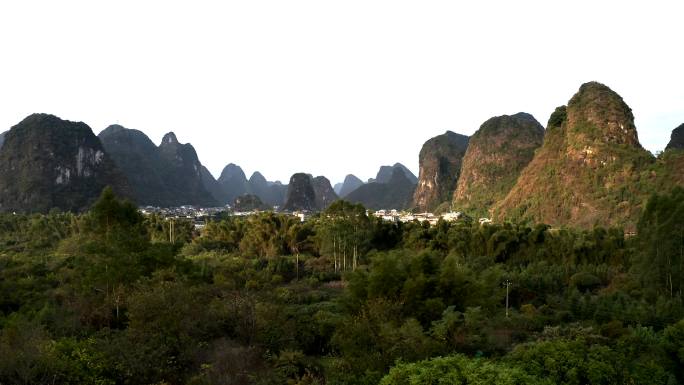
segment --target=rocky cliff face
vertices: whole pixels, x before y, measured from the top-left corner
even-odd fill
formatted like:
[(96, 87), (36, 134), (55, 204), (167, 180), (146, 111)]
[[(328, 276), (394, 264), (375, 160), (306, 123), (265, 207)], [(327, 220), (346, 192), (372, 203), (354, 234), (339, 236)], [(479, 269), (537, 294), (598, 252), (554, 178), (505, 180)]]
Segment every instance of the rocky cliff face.
[(207, 189), (212, 183), (213, 177), (206, 181), (202, 178), (212, 176), (203, 174), (203, 168), (192, 145), (179, 143), (174, 133), (169, 133), (164, 136), (160, 145), (156, 146), (145, 134), (140, 131), (123, 127), (119, 125), (113, 125), (100, 132), (99, 138), (107, 152), (129, 180), (136, 200), (140, 205), (167, 206), (194, 205), (209, 206), (218, 205), (217, 201)]
[[(684, 124), (681, 125), (674, 129), (672, 132), (670, 141), (666, 147), (666, 150), (673, 149), (684, 149)], [(1, 145), (1, 138), (0, 140), (0, 147)]]
[(352, 174), (348, 174), (345, 178), (340, 188), (338, 193), (339, 197), (345, 198), (344, 197), (364, 184), (361, 180)]
[(5, 135), (4, 144), (0, 153), (0, 210), (12, 212), (46, 212), (53, 208), (71, 211), (80, 211), (86, 209), (100, 194), (104, 187), (109, 186), (120, 196), (130, 197), (129, 183), (115, 165), (89, 126), (81, 122), (66, 121), (52, 115), (42, 114), (32, 114), (15, 126)]
[(365, 184), (348, 194), (345, 199), (351, 202), (363, 204), (367, 208), (375, 210), (384, 209), (406, 209), (411, 205), (411, 201), (416, 185), (409, 180), (403, 170), (399, 168), (395, 168), (391, 177), (386, 183), (372, 182)]
[(8, 132), (2, 132), (4, 133), (0, 133), (0, 149), (1, 149), (4, 143), (5, 134)]
[(446, 133), (432, 138), (424, 143), (419, 155), (419, 179), (413, 198), (413, 206), (422, 211), (428, 211), (434, 209), (443, 202), (450, 202), (460, 174), (462, 160), (468, 146), (469, 137), (448, 131)]
[(304, 173), (297, 173), (292, 175), (288, 184), (287, 195), (283, 209), (289, 211), (317, 211), (318, 207), (316, 201), (316, 195), (313, 182), (313, 178), (309, 175)]
[(453, 198), (453, 209), (462, 211), (481, 216), (488, 216), (488, 211), (492, 205), (505, 197), (517, 180), (521, 172), (533, 158), (536, 149), (540, 147), (543, 141), (544, 128), (532, 115), (525, 113), (519, 113), (511, 116), (505, 115), (491, 118), (482, 124), (480, 128), (471, 136), (462, 163), (460, 175)]
[(654, 157), (640, 146), (631, 110), (619, 95), (603, 84), (592, 82), (584, 84), (568, 103), (567, 107), (559, 107), (550, 118), (543, 144), (527, 167), (522, 172), (515, 185), (503, 201), (495, 206), (495, 215), (499, 218), (517, 218), (557, 225), (575, 225), (583, 227), (590, 227), (596, 225), (623, 225), (632, 229), (648, 195), (652, 192), (653, 179), (658, 177), (658, 171), (648, 172), (654, 165)]
[(329, 181), (326, 177), (322, 176), (318, 176), (313, 179), (313, 185), (316, 198), (316, 206), (319, 210), (323, 210), (329, 206), (333, 202), (338, 199), (337, 195), (334, 191)]

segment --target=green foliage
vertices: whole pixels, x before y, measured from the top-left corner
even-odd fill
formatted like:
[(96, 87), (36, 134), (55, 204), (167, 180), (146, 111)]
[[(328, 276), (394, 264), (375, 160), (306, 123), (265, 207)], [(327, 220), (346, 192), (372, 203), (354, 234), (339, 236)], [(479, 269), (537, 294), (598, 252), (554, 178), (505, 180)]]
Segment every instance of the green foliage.
[(380, 381), (380, 385), (422, 385), (432, 384), (436, 385), (481, 384), (520, 385), (552, 384), (552, 382), (540, 377), (532, 376), (517, 368), (483, 359), (472, 359), (462, 355), (454, 355), (434, 358), (418, 362), (406, 364), (400, 364), (391, 369), (389, 373)]
[(556, 128), (561, 127), (564, 122), (566, 121), (567, 117), (567, 110), (566, 106), (558, 106), (551, 115), (548, 122), (547, 127), (550, 128)]
[(178, 221), (176, 242), (170, 242), (168, 220), (140, 216), (134, 207), (106, 191), (90, 212), (80, 215), (53, 213), (43, 216), (0, 216), (0, 321), (0, 383), (127, 384), (424, 384), (444, 383), (609, 384), (628, 383), (671, 384), (684, 382), (684, 312), (678, 274), (682, 191), (653, 198), (646, 209), (636, 237), (626, 237), (620, 229), (554, 229), (547, 226), (510, 223), (481, 225), (464, 221), (433, 226), (419, 223), (393, 224), (367, 217), (363, 207), (338, 200), (323, 214), (303, 223), (294, 217), (270, 213), (212, 221), (199, 233)]
[(684, 277), (684, 188), (675, 188), (669, 195), (654, 195), (647, 203), (642, 216), (638, 224), (639, 240), (639, 252), (635, 255), (634, 268), (643, 272), (643, 285), (671, 296), (682, 296), (682, 281)]

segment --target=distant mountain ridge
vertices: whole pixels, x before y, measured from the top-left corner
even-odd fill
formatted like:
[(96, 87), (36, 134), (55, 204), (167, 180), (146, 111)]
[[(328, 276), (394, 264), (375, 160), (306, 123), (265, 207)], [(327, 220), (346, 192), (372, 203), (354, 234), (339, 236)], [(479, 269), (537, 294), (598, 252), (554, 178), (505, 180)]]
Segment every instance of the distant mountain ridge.
[(344, 199), (356, 203), (361, 203), (367, 208), (376, 210), (383, 209), (396, 209), (400, 210), (409, 208), (416, 185), (407, 177), (405, 171), (398, 167), (394, 169), (390, 178), (386, 183), (374, 182), (368, 183), (361, 186), (347, 195)]
[(269, 182), (260, 172), (256, 171), (250, 176), (248, 182), (248, 189), (250, 193), (257, 196), (266, 204), (272, 207), (275, 206), (282, 206), (285, 200), (285, 195), (287, 190), (287, 186), (283, 186), (280, 182)]
[(404, 173), (406, 177), (411, 183), (415, 184), (418, 182), (418, 178), (406, 167), (400, 163), (396, 163), (391, 166), (381, 166), (373, 182), (384, 183), (388, 183), (392, 177), (393, 173), (395, 169), (400, 169)]
[(380, 167), (376, 176), (365, 183), (351, 174), (333, 188), (327, 178), (301, 173), (294, 174), (289, 185), (268, 181), (258, 170), (247, 179), (243, 170), (236, 164), (228, 163), (217, 180), (201, 162), (193, 146), (180, 143), (173, 132), (168, 132), (157, 146), (143, 132), (118, 125), (110, 125), (96, 137), (85, 123), (66, 121), (48, 114), (33, 114), (0, 135), (0, 211), (44, 212), (54, 208), (72, 211), (84, 210), (98, 196), (104, 186), (111, 185), (117, 194), (133, 199), (140, 205), (169, 206), (187, 205), (209, 206), (239, 203), (246, 207), (254, 206), (295, 210), (321, 211), (340, 197), (363, 204), (370, 209), (408, 209), (423, 211), (461, 210), (472, 216), (489, 216), (498, 221), (542, 222), (555, 226), (622, 226), (633, 230), (642, 207), (651, 194), (667, 192), (675, 186), (684, 186), (684, 124), (674, 129), (666, 149), (656, 157), (644, 149), (639, 142), (631, 109), (619, 95), (602, 83), (590, 82), (582, 85), (566, 105), (558, 107), (549, 118), (546, 130), (531, 115), (524, 113), (496, 116), (485, 121), (471, 137), (448, 131), (425, 142), (419, 155), (420, 179), (400, 163)]
[(231, 202), (236, 198), (249, 192), (248, 181), (244, 172), (241, 167), (233, 163), (230, 163), (224, 167), (218, 180), (218, 182), (224, 193), (224, 202)]
[(174, 132), (169, 132), (164, 136), (159, 146), (155, 145), (143, 132), (118, 125), (111, 125), (101, 132), (98, 136), (103, 146), (130, 182), (136, 202), (141, 205), (164, 206), (196, 205), (207, 206), (215, 206), (219, 204), (205, 186), (212, 181), (203, 182), (202, 178), (208, 176), (203, 173), (202, 166), (192, 145), (179, 143)]
[(221, 202), (228, 203), (233, 202), (236, 197), (246, 194), (252, 194), (258, 197), (263, 203), (272, 207), (277, 206), (282, 206), (285, 201), (285, 195), (287, 190), (287, 186), (277, 182), (268, 181), (260, 172), (256, 171), (247, 179), (245, 174), (241, 167), (230, 162), (223, 170), (218, 180), (222, 193), (222, 197)]
[(339, 191), (336, 190), (337, 194), (342, 198), (343, 198), (353, 191), (355, 190), (365, 183), (353, 174), (348, 174), (340, 185)]

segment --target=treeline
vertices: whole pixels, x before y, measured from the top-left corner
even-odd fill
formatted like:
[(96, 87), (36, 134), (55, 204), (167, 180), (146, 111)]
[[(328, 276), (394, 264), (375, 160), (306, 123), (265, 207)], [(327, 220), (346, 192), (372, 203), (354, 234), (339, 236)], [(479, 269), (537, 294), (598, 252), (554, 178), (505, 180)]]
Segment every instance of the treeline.
[(582, 230), (510, 223), (482, 225), (465, 221), (428, 226), (424, 223), (388, 223), (366, 215), (364, 207), (340, 201), (309, 221), (270, 212), (248, 217), (227, 217), (211, 222), (199, 233), (189, 222), (142, 216), (132, 204), (117, 199), (108, 189), (86, 214), (0, 215), (0, 384), (415, 384), (497, 383), (502, 384), (674, 384), (684, 382), (684, 308), (681, 297), (684, 274), (684, 190), (677, 189), (668, 195), (654, 196), (645, 207), (636, 236), (626, 237), (621, 229)]

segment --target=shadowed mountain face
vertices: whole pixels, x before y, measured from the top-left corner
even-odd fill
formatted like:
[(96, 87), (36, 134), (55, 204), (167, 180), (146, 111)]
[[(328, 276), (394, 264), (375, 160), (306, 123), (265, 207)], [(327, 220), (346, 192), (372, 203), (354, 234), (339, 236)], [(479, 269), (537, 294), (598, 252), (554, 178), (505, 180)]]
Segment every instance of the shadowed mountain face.
[(432, 138), (425, 142), (419, 154), (419, 164), (420, 168), (418, 184), (413, 197), (413, 206), (422, 211), (432, 210), (442, 203), (451, 201), (460, 173), (462, 160), (468, 146), (469, 137), (448, 131), (446, 133)]
[(33, 114), (26, 118), (6, 133), (0, 156), (0, 211), (35, 212), (46, 212), (54, 208), (67, 211), (80, 211), (89, 207), (100, 194), (104, 187), (109, 186), (119, 195), (130, 197), (130, 189), (126, 179), (113, 162), (89, 126), (81, 122), (66, 121), (52, 115), (42, 114)]
[(237, 197), (245, 194), (249, 192), (248, 182), (244, 171), (238, 166), (232, 163), (225, 166), (218, 180), (218, 182), (223, 190), (226, 202), (232, 202)]
[(174, 133), (167, 133), (158, 147), (141, 131), (128, 129), (118, 125), (112, 125), (100, 133), (99, 137), (104, 147), (131, 183), (134, 195), (139, 205), (170, 206), (190, 205), (211, 206), (218, 205), (217, 201), (207, 189), (206, 185), (211, 185), (211, 180), (203, 181), (203, 168), (192, 145), (179, 143)]
[(405, 172), (399, 168), (395, 168), (391, 177), (386, 183), (373, 182), (365, 184), (348, 194), (344, 199), (351, 202), (363, 204), (367, 208), (375, 210), (384, 209), (406, 209), (411, 205), (411, 201), (415, 188), (415, 184), (410, 181), (406, 176)]
[(288, 186), (283, 184), (279, 181), (274, 182), (269, 182), (269, 193), (268, 195), (272, 200), (265, 202), (274, 206), (282, 207), (285, 203)]
[(284, 202), (287, 190), (287, 186), (283, 186), (282, 184), (267, 181), (265, 177), (258, 171), (253, 173), (248, 182), (248, 188), (251, 194), (258, 196), (266, 205), (272, 206), (282, 206)]
[(221, 205), (225, 203), (224, 201), (225, 195), (219, 183), (205, 166), (201, 166), (201, 173), (202, 183), (206, 191), (209, 192), (216, 202)]
[(246, 194), (235, 198), (231, 205), (234, 211), (241, 212), (246, 212), (258, 210), (267, 210), (272, 209), (270, 205), (263, 203), (259, 197), (253, 194)]
[(316, 198), (316, 206), (318, 210), (323, 210), (329, 206), (333, 202), (338, 199), (337, 195), (334, 191), (329, 181), (326, 177), (322, 176), (318, 176), (313, 179), (313, 185)]
[(174, 201), (170, 190), (166, 188), (165, 183), (160, 173), (162, 167), (157, 151), (157, 146), (141, 131), (125, 128), (119, 125), (113, 125), (108, 127), (98, 135), (104, 148), (127, 178), (131, 186), (136, 201), (142, 205), (164, 206), (170, 204)]
[(286, 200), (283, 209), (290, 211), (316, 211), (318, 208), (316, 202), (316, 195), (313, 183), (313, 179), (310, 175), (303, 173), (295, 173), (289, 180)]
[(340, 197), (344, 197), (365, 183), (352, 174), (348, 174), (345, 178), (339, 189), (340, 190), (336, 190), (336, 191)]
[(5, 134), (8, 132), (2, 132), (4, 133), (0, 133), (0, 150), (2, 147), (4, 142)]
[(377, 174), (375, 179), (371, 181), (382, 183), (388, 183), (392, 176), (395, 169), (401, 169), (404, 173), (406, 177), (411, 183), (415, 184), (418, 182), (418, 178), (407, 168), (403, 164), (399, 163), (396, 163), (392, 166), (381, 166)]
[(466, 152), (463, 158), (461, 170), (453, 200), (453, 207), (457, 210), (475, 213), (479, 215), (488, 216), (487, 211), (494, 203), (504, 198), (513, 186), (521, 172), (533, 158), (536, 149), (542, 145), (544, 134), (544, 128), (532, 115), (525, 113), (519, 113), (511, 116), (505, 115), (492, 118), (483, 123), (480, 127), (470, 138)]
[(291, 178), (287, 188), (287, 195), (283, 209), (289, 211), (322, 211), (338, 198), (331, 186), (329, 180), (323, 176), (313, 177), (309, 174), (301, 173), (296, 173)]
[[(673, 149), (684, 149), (684, 124), (681, 125), (674, 129), (672, 132), (670, 141), (666, 147), (666, 150)], [(0, 147), (1, 145), (1, 138), (0, 140)]]
[(161, 176), (165, 181), (167, 186), (172, 192), (172, 196), (176, 197), (177, 202), (186, 202), (180, 204), (190, 204), (206, 206), (214, 206), (218, 204), (208, 191), (205, 189), (201, 179), (201, 170), (202, 166), (192, 145), (179, 143), (173, 133), (168, 133), (164, 137), (158, 149), (162, 162)]
[(263, 202), (265, 197), (270, 193), (269, 188), (270, 184), (266, 179), (260, 172), (256, 171), (250, 177), (248, 181), (249, 189), (252, 194), (257, 195)]
[(500, 218), (517, 218), (556, 225), (572, 224), (580, 227), (622, 225), (633, 228), (642, 206), (653, 189), (655, 180), (662, 172), (652, 155), (643, 149), (639, 143), (631, 110), (619, 95), (603, 84), (592, 82), (582, 85), (566, 106), (558, 107), (550, 118), (543, 143), (504, 200), (495, 205), (495, 213)]

